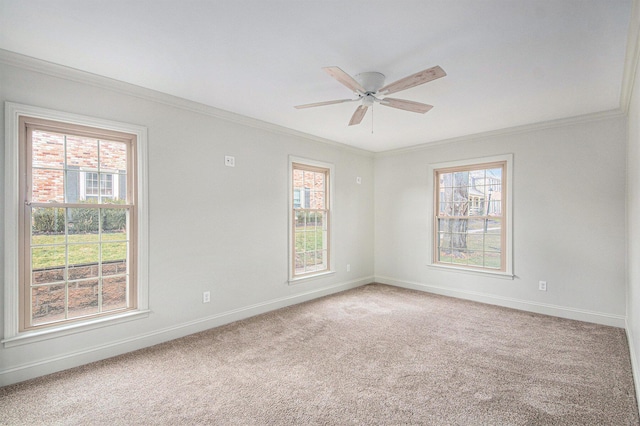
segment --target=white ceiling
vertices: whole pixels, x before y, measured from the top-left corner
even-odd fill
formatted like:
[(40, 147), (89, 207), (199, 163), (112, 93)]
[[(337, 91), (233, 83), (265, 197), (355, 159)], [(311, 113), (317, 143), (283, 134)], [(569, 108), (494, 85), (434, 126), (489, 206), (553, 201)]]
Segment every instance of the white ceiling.
[[(616, 109), (620, 104), (631, 0), (154, 0), (0, 0), (0, 48), (167, 93), (334, 141), (377, 152), (493, 130)], [(349, 103), (297, 110), (294, 105), (351, 97), (350, 91), (320, 70), (326, 66), (338, 66), (351, 75), (374, 70), (386, 75), (388, 83), (438, 64), (449, 74), (445, 77), (392, 96), (435, 105), (426, 115), (376, 105), (359, 126), (346, 126), (357, 104)]]

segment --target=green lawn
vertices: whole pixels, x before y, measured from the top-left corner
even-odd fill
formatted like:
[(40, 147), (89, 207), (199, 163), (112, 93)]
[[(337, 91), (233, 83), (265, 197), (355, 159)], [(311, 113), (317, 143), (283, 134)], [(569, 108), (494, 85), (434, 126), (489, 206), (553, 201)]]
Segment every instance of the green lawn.
[[(441, 244), (439, 260), (443, 263), (448, 263), (456, 265), (464, 265), (497, 269), (501, 268), (501, 250), (502, 252), (500, 229), (501, 225), (499, 221), (491, 220), (487, 223), (487, 233), (484, 233), (484, 220), (469, 220), (469, 224), (466, 236), (466, 246), (458, 248), (451, 248), (450, 234), (442, 233), (440, 243)], [(444, 226), (442, 229), (447, 230)]]
[(64, 245), (65, 235), (33, 235), (32, 240), (32, 269), (39, 269), (65, 266), (65, 257), (66, 247), (68, 247), (68, 264), (73, 265), (91, 263), (97, 263), (102, 251), (102, 262), (106, 262), (126, 259), (127, 251), (126, 233), (120, 232), (116, 233), (104, 233), (100, 236), (96, 234), (68, 235), (68, 245)]

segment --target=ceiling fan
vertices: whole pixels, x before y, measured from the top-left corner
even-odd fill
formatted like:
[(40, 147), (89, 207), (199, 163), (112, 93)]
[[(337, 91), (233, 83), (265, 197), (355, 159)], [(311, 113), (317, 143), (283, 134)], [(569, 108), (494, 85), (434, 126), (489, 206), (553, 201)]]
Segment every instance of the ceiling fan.
[(438, 65), (411, 75), (384, 86), (385, 76), (378, 72), (366, 72), (358, 74), (354, 78), (338, 67), (333, 66), (323, 68), (329, 75), (354, 92), (358, 97), (354, 99), (342, 99), (294, 106), (300, 109), (349, 102), (362, 101), (350, 119), (349, 126), (360, 124), (368, 109), (375, 103), (390, 107), (423, 114), (429, 111), (434, 106), (413, 101), (386, 97), (388, 95), (420, 85), (445, 76), (445, 71)]

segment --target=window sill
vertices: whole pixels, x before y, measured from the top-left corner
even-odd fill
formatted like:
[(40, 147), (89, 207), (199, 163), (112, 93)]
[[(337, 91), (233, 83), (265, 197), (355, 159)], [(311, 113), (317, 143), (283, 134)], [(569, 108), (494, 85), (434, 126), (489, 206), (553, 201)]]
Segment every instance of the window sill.
[(4, 348), (8, 348), (42, 341), (100, 328), (148, 317), (150, 312), (148, 309), (143, 311), (129, 311), (117, 315), (87, 320), (88, 321), (79, 322), (30, 331), (20, 333), (16, 336), (7, 338), (0, 341), (4, 346)]
[(464, 267), (449, 266), (437, 264), (428, 264), (427, 266), (434, 269), (447, 271), (459, 273), (464, 273), (472, 275), (481, 276), (488, 276), (496, 278), (513, 280), (516, 276), (509, 272), (496, 271), (492, 271), (476, 269), (462, 268)]
[(326, 277), (335, 274), (335, 271), (324, 271), (319, 273), (311, 275), (295, 278), (290, 278), (288, 281), (289, 285), (292, 285), (307, 281)]

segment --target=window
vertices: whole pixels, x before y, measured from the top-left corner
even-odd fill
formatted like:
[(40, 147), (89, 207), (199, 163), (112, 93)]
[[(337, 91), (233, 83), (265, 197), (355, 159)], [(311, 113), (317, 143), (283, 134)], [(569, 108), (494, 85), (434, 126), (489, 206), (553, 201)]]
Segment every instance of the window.
[(454, 164), (436, 165), (433, 169), (434, 187), (433, 264), (437, 265), (509, 274), (511, 273), (510, 208), (508, 189), (510, 166), (510, 156), (504, 156), (491, 161), (474, 163), (460, 162)]
[[(23, 137), (21, 153), (25, 180), (21, 185), (25, 203), (22, 204), (21, 251), (24, 255), (23, 266), (20, 276), (21, 288), (21, 330), (128, 309), (136, 307), (135, 295), (136, 272), (132, 254), (135, 250), (136, 232), (136, 205), (133, 185), (135, 174), (130, 161), (135, 150), (136, 136), (22, 116), (20, 126)], [(120, 171), (119, 178), (127, 182), (126, 191), (119, 199), (113, 199), (113, 174)], [(84, 175), (84, 194), (78, 197), (78, 175)], [(85, 168), (97, 171), (85, 172)]]
[(97, 200), (98, 193), (104, 198), (112, 198), (114, 195), (114, 189), (113, 185), (114, 179), (114, 175), (109, 173), (100, 174), (96, 172), (84, 172), (85, 182), (84, 199), (93, 199)]
[(104, 325), (106, 321), (119, 322), (148, 313), (147, 241), (146, 186), (146, 130), (140, 127), (14, 104), (6, 102), (8, 131), (6, 205), (7, 255), (5, 259), (5, 347)]
[(291, 196), (290, 207), (291, 241), (290, 245), (291, 255), (290, 279), (294, 280), (326, 273), (331, 271), (330, 234), (331, 210), (331, 185), (332, 165), (300, 159), (292, 159), (290, 163), (291, 167)]

